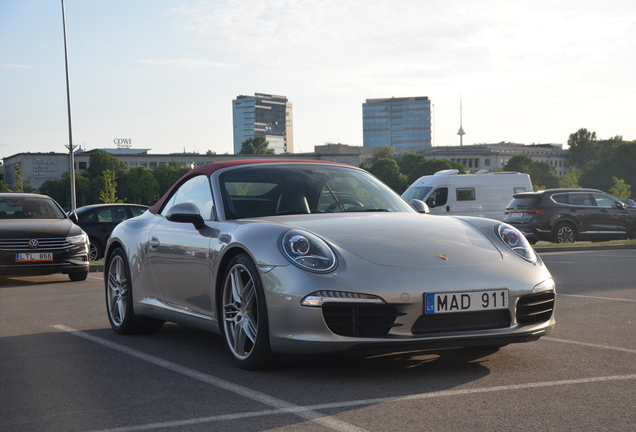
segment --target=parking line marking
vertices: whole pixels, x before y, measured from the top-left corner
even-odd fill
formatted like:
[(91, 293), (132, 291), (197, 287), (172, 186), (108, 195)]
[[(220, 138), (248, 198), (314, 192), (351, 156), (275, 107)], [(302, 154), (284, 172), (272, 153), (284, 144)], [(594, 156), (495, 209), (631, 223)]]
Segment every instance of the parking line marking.
[[(408, 401), (516, 390), (596, 383), (613, 381), (636, 380), (636, 374), (607, 376), (496, 386), (454, 390), (446, 390), (412, 395), (327, 403), (305, 406), (298, 406), (251, 389), (176, 364), (142, 352), (89, 334), (63, 325), (52, 325), (56, 329), (74, 335), (183, 375), (218, 387), (273, 407), (276, 409), (194, 418), (190, 419), (99, 430), (94, 432), (131, 432), (175, 427), (264, 416), (294, 414), (306, 420), (313, 421), (336, 431), (365, 431), (360, 428), (319, 413), (318, 410), (345, 408), (403, 401)], [(547, 337), (541, 339), (558, 342), (636, 353), (634, 350)]]
[(185, 420), (157, 423), (91, 431), (92, 432), (132, 432), (181, 426), (232, 420), (262, 416), (289, 414), (298, 414), (303, 411), (312, 412), (318, 410), (347, 408), (405, 401), (411, 401), (447, 397), (481, 394), (497, 392), (542, 388), (569, 385), (589, 384), (602, 382), (632, 380), (636, 378), (636, 374), (621, 375), (564, 380), (484, 387), (470, 389), (448, 390), (397, 397), (376, 398), (341, 402), (336, 402), (284, 409), (269, 410), (195, 418)]
[(626, 302), (636, 302), (636, 299), (621, 299), (615, 298), (601, 297), (595, 296), (575, 295), (563, 294), (557, 293), (558, 296), (576, 297), (583, 298), (593, 299), (608, 300)]
[[(292, 413), (302, 418), (322, 425), (333, 430), (345, 432), (366, 432), (365, 430), (312, 410), (300, 407), (285, 401), (228, 381), (164, 360), (160, 358), (89, 334), (63, 325), (51, 325), (56, 329), (90, 341), (112, 349), (174, 372), (237, 394), (247, 398), (278, 409), (282, 412)], [(143, 429), (129, 429), (133, 430), (145, 430)]]
[(590, 343), (574, 341), (564, 339), (549, 337), (542, 337), (541, 339), (555, 342), (572, 344), (574, 345), (578, 345), (607, 350), (611, 350), (625, 352), (633, 354), (636, 354), (636, 349), (632, 349), (603, 345)]

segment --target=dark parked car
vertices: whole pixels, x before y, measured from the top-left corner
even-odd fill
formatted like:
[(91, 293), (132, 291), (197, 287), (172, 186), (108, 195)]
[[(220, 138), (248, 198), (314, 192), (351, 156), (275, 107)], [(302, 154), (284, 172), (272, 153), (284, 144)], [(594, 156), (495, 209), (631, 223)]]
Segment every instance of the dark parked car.
[(123, 221), (143, 214), (148, 208), (147, 206), (136, 204), (117, 203), (119, 204), (97, 204), (84, 206), (76, 209), (78, 224), (88, 235), (90, 243), (89, 255), (90, 261), (94, 261), (98, 259), (102, 258), (105, 245), (111, 233), (116, 225)]
[(48, 196), (34, 194), (12, 193), (0, 193), (0, 276), (20, 276), (43, 275), (58, 273), (68, 274), (72, 281), (85, 280), (89, 272), (88, 251), (88, 236), (74, 223), (75, 213), (68, 217), (59, 205)]
[(618, 199), (601, 191), (593, 189), (550, 189), (540, 191), (519, 193), (514, 195), (505, 212), (504, 222), (516, 227), (526, 236), (531, 243), (541, 240), (557, 243), (571, 243), (581, 240), (600, 241), (629, 238), (636, 238), (636, 208), (629, 207)]

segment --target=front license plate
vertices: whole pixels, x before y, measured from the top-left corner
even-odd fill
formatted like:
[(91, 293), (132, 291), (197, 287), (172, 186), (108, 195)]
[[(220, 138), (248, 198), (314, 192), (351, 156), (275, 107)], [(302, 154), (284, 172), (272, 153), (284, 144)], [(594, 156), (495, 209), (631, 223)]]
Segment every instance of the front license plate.
[(508, 298), (509, 294), (507, 289), (494, 290), (471, 292), (449, 293), (429, 293), (425, 294), (425, 314), (454, 313), (459, 312), (507, 309), (509, 303)]
[(17, 253), (15, 256), (15, 262), (34, 262), (53, 261), (53, 253)]

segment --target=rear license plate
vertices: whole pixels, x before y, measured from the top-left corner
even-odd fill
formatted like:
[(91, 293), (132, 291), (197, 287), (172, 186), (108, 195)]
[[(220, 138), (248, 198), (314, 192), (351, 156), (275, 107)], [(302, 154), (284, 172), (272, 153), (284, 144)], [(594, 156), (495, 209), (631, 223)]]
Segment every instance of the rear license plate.
[(34, 262), (53, 261), (53, 253), (17, 253), (15, 256), (15, 262)]
[(512, 212), (511, 217), (516, 218), (523, 218), (524, 214), (525, 213), (513, 213)]
[(508, 289), (493, 290), (472, 292), (448, 293), (429, 293), (425, 294), (425, 313), (430, 314), (451, 313), (503, 309), (507, 309), (509, 304), (508, 297)]

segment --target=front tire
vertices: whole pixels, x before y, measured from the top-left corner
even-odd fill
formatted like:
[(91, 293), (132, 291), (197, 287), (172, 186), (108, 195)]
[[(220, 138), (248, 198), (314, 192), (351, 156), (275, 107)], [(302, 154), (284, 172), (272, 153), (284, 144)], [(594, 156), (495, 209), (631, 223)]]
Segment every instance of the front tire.
[(89, 243), (89, 261), (96, 261), (102, 257), (102, 251), (100, 245), (96, 242), (91, 240)]
[(273, 366), (278, 358), (272, 353), (269, 340), (268, 316), (263, 287), (257, 268), (249, 256), (244, 253), (233, 258), (228, 267), (225, 277), (222, 292), (222, 303), (223, 330), (227, 347), (232, 355), (233, 360), (241, 369), (252, 370), (262, 369)]
[(108, 316), (112, 329), (119, 334), (128, 334), (151, 333), (159, 331), (163, 325), (163, 321), (147, 318), (140, 318), (134, 314), (132, 290), (130, 271), (123, 249), (117, 248), (111, 255), (107, 264), (108, 269), (105, 280), (105, 289), (107, 310)]
[(558, 223), (553, 233), (552, 243), (575, 243), (577, 234), (576, 233), (576, 229), (569, 223)]

